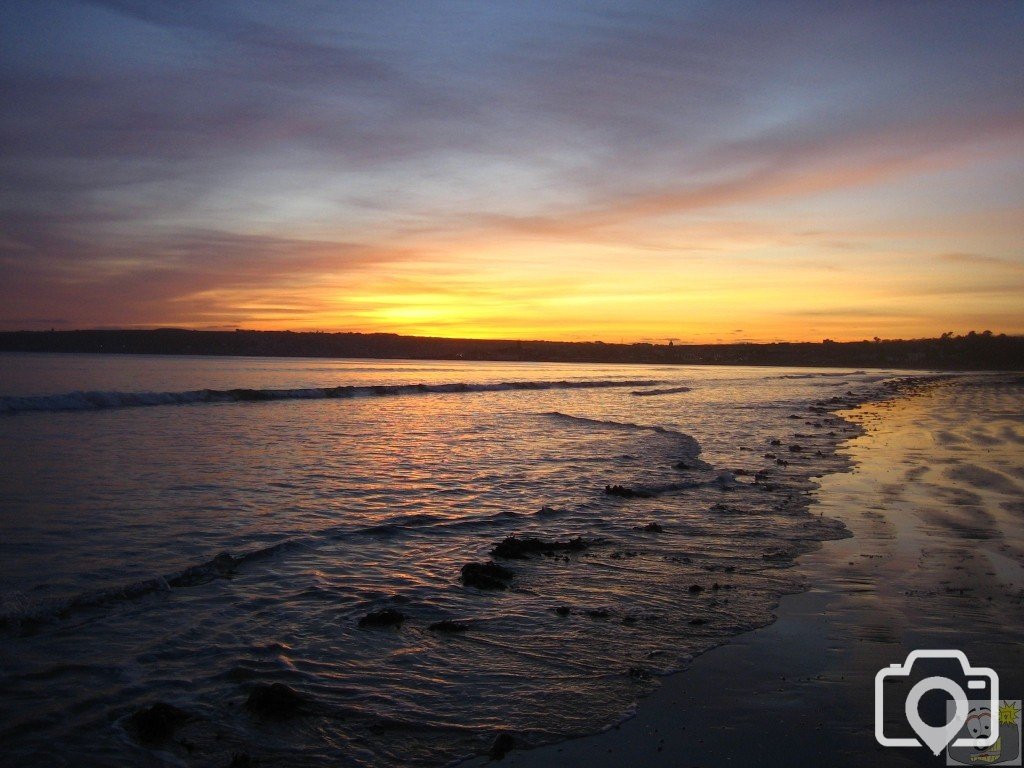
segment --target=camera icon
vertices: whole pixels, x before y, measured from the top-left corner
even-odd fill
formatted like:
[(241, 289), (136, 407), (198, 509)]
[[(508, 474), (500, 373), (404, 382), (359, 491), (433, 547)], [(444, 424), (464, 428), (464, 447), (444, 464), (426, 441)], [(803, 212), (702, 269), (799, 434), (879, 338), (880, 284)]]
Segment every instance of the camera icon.
[[(952, 742), (952, 746), (983, 748), (995, 743), (999, 733), (979, 734), (979, 738), (954, 738), (968, 720), (968, 696), (963, 687), (948, 677), (933, 676), (922, 679), (911, 688), (904, 705), (905, 720), (918, 738), (892, 737), (885, 734), (885, 706), (884, 683), (888, 680), (910, 677), (915, 662), (922, 659), (959, 661), (960, 670), (973, 699), (982, 699), (990, 704), (990, 711), (998, 711), (999, 699), (998, 676), (992, 668), (972, 667), (963, 651), (951, 650), (915, 650), (910, 653), (903, 664), (893, 664), (880, 670), (875, 676), (875, 737), (879, 744), (889, 747), (914, 747), (926, 745), (936, 756)], [(931, 726), (923, 720), (919, 711), (920, 701), (929, 691), (942, 691), (950, 696), (953, 713), (952, 719), (943, 726)]]

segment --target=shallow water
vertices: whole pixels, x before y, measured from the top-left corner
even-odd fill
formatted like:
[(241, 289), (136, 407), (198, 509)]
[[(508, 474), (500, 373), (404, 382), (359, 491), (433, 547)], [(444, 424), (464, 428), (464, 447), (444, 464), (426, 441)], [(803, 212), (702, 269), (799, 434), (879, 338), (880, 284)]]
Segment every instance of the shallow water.
[[(707, 764), (753, 766), (796, 765), (930, 767), (945, 762), (926, 749), (882, 749), (875, 740), (875, 677), (879, 670), (904, 661), (912, 650), (954, 648), (964, 652), (973, 665), (991, 667), (998, 675), (1001, 700), (1018, 700), (1024, 690), (1024, 396), (1024, 377), (983, 375), (946, 379), (843, 413), (866, 431), (842, 446), (855, 465), (851, 471), (826, 475), (814, 495), (813, 511), (845, 521), (854, 537), (825, 542), (819, 550), (800, 557), (791, 573), (803, 575), (809, 591), (781, 599), (776, 623), (737, 638), (700, 658), (641, 703), (637, 717), (608, 732), (532, 750), (512, 751), (500, 764), (509, 768), (558, 765), (562, 768), (598, 768), (627, 765), (661, 768)], [(939, 672), (966, 686), (961, 669), (920, 664), (905, 684), (891, 683), (885, 693), (885, 732), (892, 737), (914, 737), (906, 722), (904, 706), (909, 685)], [(937, 696), (921, 706), (924, 717), (933, 723), (945, 714), (943, 699)], [(964, 763), (986, 764), (977, 750), (968, 749)], [(1003, 759), (1011, 759), (1015, 738), (1003, 739)], [(487, 765), (483, 758), (465, 763), (465, 767)]]
[[(679, 668), (688, 657), (767, 620), (777, 595), (796, 586), (785, 566), (816, 541), (843, 535), (841, 525), (806, 512), (812, 476), (846, 467), (835, 446), (854, 430), (819, 404), (837, 396), (831, 408), (875, 395), (894, 372), (428, 362), (0, 355), (0, 564), (0, 738), (7, 747), (2, 761), (61, 764), (227, 764), (238, 751), (258, 756), (264, 765), (439, 765), (487, 747), (498, 729), (512, 730), (522, 744), (583, 732), (620, 719), (661, 674)], [(488, 559), (491, 548), (511, 534), (563, 541), (582, 535), (589, 549), (503, 562), (516, 572), (508, 590), (485, 591), (459, 583), (463, 563)], [(140, 746), (125, 729), (125, 717), (157, 699), (173, 703), (196, 716), (167, 742)], [(241, 705), (258, 682), (285, 682), (312, 702), (306, 714), (283, 722), (260, 720)], [(385, 606), (407, 615), (400, 629), (360, 629), (358, 619)], [(452, 636), (427, 629), (443, 617), (467, 623), (469, 631)], [(621, 485), (646, 495), (630, 499), (603, 492), (607, 485)], [(242, 396), (185, 398), (183, 393), (246, 391)], [(662, 532), (637, 530), (655, 521)]]

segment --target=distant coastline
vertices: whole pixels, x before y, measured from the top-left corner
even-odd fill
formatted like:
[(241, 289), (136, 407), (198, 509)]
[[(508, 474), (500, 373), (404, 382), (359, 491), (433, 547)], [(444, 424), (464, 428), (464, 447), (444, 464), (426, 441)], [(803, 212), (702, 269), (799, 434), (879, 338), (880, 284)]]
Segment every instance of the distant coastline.
[(0, 352), (25, 352), (355, 358), (696, 365), (736, 365), (814, 367), (853, 367), (952, 370), (1024, 370), (1024, 337), (971, 332), (960, 336), (948, 334), (936, 339), (800, 342), (688, 345), (665, 344), (458, 339), (380, 334), (273, 331), (200, 331), (180, 329), (148, 330), (0, 331)]

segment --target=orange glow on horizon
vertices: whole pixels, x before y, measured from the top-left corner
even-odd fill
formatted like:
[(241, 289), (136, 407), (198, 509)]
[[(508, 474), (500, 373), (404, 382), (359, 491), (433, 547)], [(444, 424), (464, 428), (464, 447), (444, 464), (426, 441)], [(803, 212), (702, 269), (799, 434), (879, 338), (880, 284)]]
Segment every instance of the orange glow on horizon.
[(465, 338), (704, 343), (919, 338), (972, 330), (1024, 335), (1024, 118), (1020, 13), (1002, 4), (901, 4), (898, 10), (840, 4), (793, 8), (680, 3), (620, 9), (560, 4), (469, 4), (457, 14), (371, 12), (361, 4), (310, 4), (293, 12), (245, 3), (194, 14), (106, 3), (45, 7), (28, 2), (11, 18), (10, 107), (2, 114), (9, 192), (0, 203), (0, 330), (184, 327), (379, 332)]
[[(1013, 333), (1024, 332), (1024, 313), (1017, 298), (1024, 289), (1024, 272), (1011, 263), (988, 264), (981, 272), (970, 259), (940, 258), (915, 285), (914, 293), (906, 290), (907, 274), (920, 270), (920, 257), (862, 256), (855, 271), (838, 260), (822, 260), (798, 245), (773, 244), (770, 237), (756, 235), (743, 244), (733, 236), (704, 240), (702, 252), (681, 253), (667, 265), (640, 250), (631, 253), (634, 267), (623, 270), (614, 264), (618, 249), (606, 245), (550, 243), (534, 248), (533, 259), (516, 261), (507, 251), (525, 247), (522, 242), (491, 246), (486, 258), (473, 258), (476, 248), (452, 250), (447, 258), (427, 265), (414, 261), (394, 263), (379, 271), (363, 271), (356, 282), (345, 276), (322, 275), (314, 284), (261, 292), (210, 291), (190, 297), (186, 305), (232, 307), (227, 313), (201, 309), (202, 322), (187, 322), (169, 318), (165, 325), (199, 328), (243, 327), (252, 329), (375, 332), (454, 338), (572, 341), (705, 343), (846, 340), (935, 337), (946, 331), (984, 330)], [(719, 248), (730, 251), (728, 264), (713, 256)], [(246, 319), (232, 324), (230, 314)], [(960, 306), (950, 312), (954, 295)]]

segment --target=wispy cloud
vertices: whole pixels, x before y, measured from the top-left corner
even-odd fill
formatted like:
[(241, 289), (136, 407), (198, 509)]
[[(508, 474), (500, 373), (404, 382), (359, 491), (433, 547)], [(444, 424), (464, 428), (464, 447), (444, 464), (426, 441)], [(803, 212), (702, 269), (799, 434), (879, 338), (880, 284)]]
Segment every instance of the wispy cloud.
[[(916, 297), (959, 295), (973, 312), (1020, 266), (1021, 226), (1006, 212), (1024, 205), (1021, 16), (1009, 5), (944, 3), (890, 6), (525, 2), (451, 6), (358, 3), (257, 5), (229, 0), (187, 4), (147, 0), (73, 2), (12, 3), (0, 32), (0, 300), (8, 309), (0, 325), (57, 316), (75, 324), (273, 325), (407, 331), (429, 327), (465, 336), (518, 331), (557, 337), (605, 332), (616, 319), (638, 337), (727, 336), (738, 321), (750, 337), (802, 332), (789, 310), (849, 312), (893, 329), (939, 327), (951, 310), (945, 298), (909, 316), (870, 314), (877, 293)], [(938, 263), (946, 272), (972, 268), (961, 289), (928, 272)], [(796, 294), (838, 292), (824, 309)], [(730, 310), (716, 319), (709, 295)], [(610, 318), (601, 305), (632, 308)]]
[(938, 255), (939, 260), (951, 264), (971, 266), (979, 266), (983, 268), (988, 268), (992, 267), (1003, 270), (1018, 271), (1024, 271), (1024, 252), (1019, 260), (1013, 260), (989, 255), (974, 253), (952, 252)]

